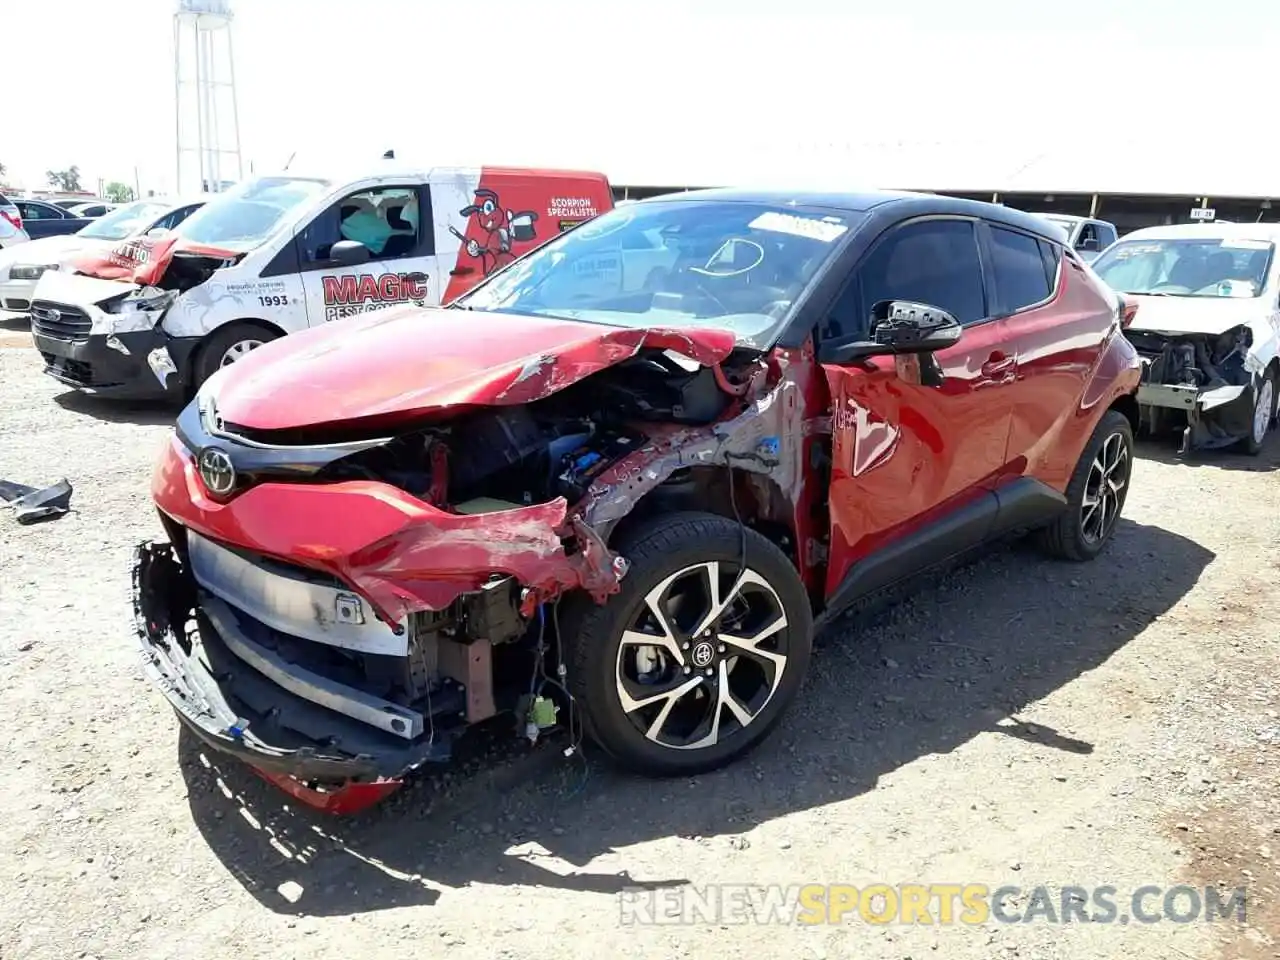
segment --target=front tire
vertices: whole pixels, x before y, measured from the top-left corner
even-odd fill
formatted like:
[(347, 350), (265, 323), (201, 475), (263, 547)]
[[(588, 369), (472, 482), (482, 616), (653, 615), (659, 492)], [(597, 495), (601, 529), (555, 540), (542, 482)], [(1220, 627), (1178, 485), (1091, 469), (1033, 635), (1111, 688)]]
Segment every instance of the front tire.
[(1276, 374), (1269, 369), (1263, 376), (1256, 389), (1255, 393), (1250, 435), (1244, 440), (1242, 445), (1246, 453), (1253, 456), (1259, 455), (1265, 445), (1266, 438), (1275, 419), (1277, 402), (1276, 391)]
[(1109, 410), (1101, 419), (1084, 450), (1067, 487), (1067, 507), (1054, 523), (1040, 531), (1039, 544), (1045, 552), (1056, 558), (1080, 562), (1092, 560), (1101, 553), (1113, 534), (1128, 493), (1133, 461), (1133, 433), (1129, 420), (1117, 410)]
[(263, 344), (278, 338), (278, 334), (255, 324), (240, 322), (234, 322), (212, 332), (200, 346), (193, 368), (192, 391), (196, 390), (214, 373), (223, 366), (229, 365)]
[(619, 592), (603, 605), (583, 603), (564, 625), (570, 690), (583, 714), (583, 729), (616, 763), (635, 772), (652, 776), (692, 775), (722, 767), (757, 745), (779, 721), (800, 688), (811, 653), (813, 622), (809, 599), (792, 563), (775, 545), (755, 531), (716, 515), (690, 512), (673, 514), (634, 530), (618, 548), (631, 564)]

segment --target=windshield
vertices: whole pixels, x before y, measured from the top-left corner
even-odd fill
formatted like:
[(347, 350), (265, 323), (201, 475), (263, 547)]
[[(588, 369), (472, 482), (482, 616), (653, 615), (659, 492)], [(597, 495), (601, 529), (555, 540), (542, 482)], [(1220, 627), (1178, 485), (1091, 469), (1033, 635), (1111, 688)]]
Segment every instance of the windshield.
[(664, 200), (634, 204), (603, 214), (536, 249), (454, 303), (466, 309), (570, 318), (624, 327), (722, 327), (735, 333), (741, 346), (764, 347), (780, 327), (811, 280), (861, 218), (857, 214), (734, 201)]
[(1261, 294), (1274, 251), (1274, 244), (1267, 240), (1208, 238), (1121, 240), (1093, 262), (1092, 268), (1112, 288), (1126, 293), (1194, 297), (1256, 297)]
[(195, 243), (242, 252), (252, 250), (266, 241), (281, 227), (291, 222), (294, 216), (327, 188), (327, 180), (280, 177), (264, 177), (245, 182), (213, 198), (175, 229), (176, 234)]
[(144, 201), (127, 204), (109, 212), (77, 232), (80, 237), (115, 241), (126, 238), (147, 228), (157, 219), (170, 209), (169, 204)]

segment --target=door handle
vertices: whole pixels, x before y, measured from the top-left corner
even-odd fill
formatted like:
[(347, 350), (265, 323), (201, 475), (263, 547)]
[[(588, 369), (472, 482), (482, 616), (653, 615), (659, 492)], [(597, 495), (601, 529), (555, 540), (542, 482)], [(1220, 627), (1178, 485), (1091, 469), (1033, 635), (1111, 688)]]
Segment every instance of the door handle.
[(993, 378), (1001, 377), (1013, 370), (1016, 364), (1016, 358), (995, 350), (981, 367), (981, 372), (984, 377)]
[(474, 267), (457, 267), (450, 271), (450, 276), (459, 276), (471, 274), (475, 272)]

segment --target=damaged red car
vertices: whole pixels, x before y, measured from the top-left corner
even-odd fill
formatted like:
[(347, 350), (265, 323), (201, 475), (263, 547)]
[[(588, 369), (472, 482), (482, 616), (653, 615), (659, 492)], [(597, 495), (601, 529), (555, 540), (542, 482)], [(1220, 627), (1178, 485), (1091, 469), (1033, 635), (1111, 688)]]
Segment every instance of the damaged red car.
[(240, 758), (308, 802), (348, 811), (388, 791), (419, 766), (446, 759), (463, 731), (502, 715), (516, 737), (574, 723), (618, 763), (649, 775), (691, 774), (727, 763), (763, 739), (801, 690), (816, 623), (875, 593), (999, 539), (1032, 532), (1051, 555), (1081, 562), (1097, 556), (1114, 532), (1129, 486), (1140, 361), (1121, 331), (1133, 312), (1086, 268), (1049, 223), (1001, 206), (917, 194), (798, 194), (712, 190), (632, 203), (552, 239), (445, 308), (395, 307), (279, 339), (215, 374), (183, 412), (153, 476), (153, 495), (169, 540), (140, 545), (133, 570), (140, 639), (148, 672), (188, 727), (213, 750)]

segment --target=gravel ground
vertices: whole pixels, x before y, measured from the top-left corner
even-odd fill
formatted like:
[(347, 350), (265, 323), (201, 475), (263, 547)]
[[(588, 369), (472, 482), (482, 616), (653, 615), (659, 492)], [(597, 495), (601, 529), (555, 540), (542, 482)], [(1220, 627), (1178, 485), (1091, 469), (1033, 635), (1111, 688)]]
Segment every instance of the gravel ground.
[[(366, 816), (343, 820), (302, 811), (244, 769), (202, 756), (140, 676), (127, 605), (127, 567), (132, 543), (160, 532), (148, 501), (148, 474), (173, 412), (112, 407), (64, 392), (42, 375), (23, 334), (0, 334), (0, 477), (41, 485), (67, 475), (76, 486), (73, 515), (27, 529), (0, 515), (0, 703), (7, 718), (0, 745), (11, 773), (0, 788), (0, 958), (263, 957), (438, 956), (464, 958), (734, 957), (987, 958), (1247, 958), (1280, 956), (1274, 853), (1280, 855), (1276, 652), (1280, 441), (1256, 459), (1219, 454), (1181, 465), (1165, 447), (1143, 445), (1124, 521), (1107, 555), (1089, 566), (1051, 564), (1023, 547), (999, 551), (892, 608), (832, 627), (821, 639), (802, 701), (760, 750), (727, 771), (694, 780), (648, 782), (617, 775), (592, 758), (561, 759), (557, 746), (431, 777)], [(1117, 886), (1121, 900), (1139, 885), (1248, 885), (1248, 923), (893, 925), (711, 922), (623, 925), (619, 894), (624, 888), (870, 882)]]

